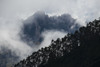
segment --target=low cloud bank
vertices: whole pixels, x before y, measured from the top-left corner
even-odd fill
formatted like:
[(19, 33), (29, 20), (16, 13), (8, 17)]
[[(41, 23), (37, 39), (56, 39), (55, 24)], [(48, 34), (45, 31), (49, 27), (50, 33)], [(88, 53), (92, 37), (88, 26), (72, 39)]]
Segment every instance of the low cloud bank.
[(20, 31), (21, 33), (21, 28), (23, 24), (22, 25), (21, 21), (12, 20), (0, 18), (0, 50), (4, 49), (1, 47), (4, 47), (6, 49), (11, 50), (12, 54), (14, 53), (15, 55), (20, 57), (20, 59), (24, 58), (25, 57), (31, 53), (32, 52), (32, 48), (26, 44), (26, 43), (22, 41), (19, 35)]
[[(6, 49), (11, 50), (12, 54), (15, 54), (13, 55), (20, 57), (18, 58), (22, 59), (26, 57), (32, 53), (32, 52), (36, 51), (42, 47), (45, 47), (50, 45), (52, 39), (57, 40), (55, 39), (60, 38), (65, 37), (63, 36), (67, 34), (67, 32), (71, 32), (78, 28), (79, 27), (77, 23), (76, 24), (76, 19), (74, 19), (68, 14), (64, 14), (60, 16), (52, 16), (50, 17), (44, 13), (38, 13), (40, 12), (36, 13), (32, 16), (27, 19), (28, 20), (23, 21), (22, 19), (16, 18), (8, 18), (0, 17), (0, 50), (4, 49), (1, 47), (4, 47)], [(42, 39), (39, 44), (41, 45), (34, 44), (34, 41), (39, 41), (39, 37), (41, 39), (42, 36)], [(24, 36), (28, 36), (30, 37), (25, 37), (26, 41), (22, 39), (21, 35)], [(29, 43), (26, 42), (30, 42), (31, 42), (31, 46)], [(26, 33), (23, 34), (22, 35), (24, 29), (24, 32)], [(26, 27), (23, 29), (23, 28), (25, 25)], [(29, 38), (29, 40), (27, 41), (27, 38)]]
[(61, 38), (65, 36), (66, 34), (67, 36), (67, 32), (55, 30), (46, 30), (48, 31), (44, 31), (41, 36), (43, 37), (43, 40), (40, 45), (40, 49), (42, 47), (46, 47), (50, 45), (52, 40), (56, 40), (57, 38)]

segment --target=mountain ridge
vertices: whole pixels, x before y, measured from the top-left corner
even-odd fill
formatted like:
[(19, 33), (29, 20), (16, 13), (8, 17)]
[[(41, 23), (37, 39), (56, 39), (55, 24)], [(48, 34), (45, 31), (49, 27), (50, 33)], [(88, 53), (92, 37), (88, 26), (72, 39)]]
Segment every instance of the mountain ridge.
[(100, 63), (100, 53), (99, 55), (100, 48), (99, 50), (100, 46), (100, 20), (94, 20), (93, 22), (89, 22), (86, 27), (80, 27), (79, 30), (75, 31), (75, 33), (71, 34), (67, 34), (64, 38), (60, 39), (59, 38), (55, 41), (53, 40), (51, 41), (51, 45), (48, 47), (42, 48), (36, 52), (35, 52), (25, 60), (20, 61), (19, 63), (14, 66), (15, 67), (75, 67), (73, 66), (80, 67), (96, 67), (96, 64), (100, 66), (99, 61)]

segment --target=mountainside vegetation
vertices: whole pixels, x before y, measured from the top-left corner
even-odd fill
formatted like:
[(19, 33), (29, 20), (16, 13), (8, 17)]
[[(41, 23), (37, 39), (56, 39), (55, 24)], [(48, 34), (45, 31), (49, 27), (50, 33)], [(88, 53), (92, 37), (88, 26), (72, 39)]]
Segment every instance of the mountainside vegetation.
[(51, 42), (51, 45), (48, 47), (42, 48), (36, 52), (32, 52), (34, 53), (30, 56), (29, 56), (25, 59), (14, 65), (16, 66), (13, 67), (100, 67), (100, 20), (94, 20), (93, 22), (89, 22), (85, 28), (84, 26), (79, 28), (79, 30), (77, 30), (73, 33), (69, 33), (64, 37), (60, 39), (59, 37), (56, 41), (52, 40)]

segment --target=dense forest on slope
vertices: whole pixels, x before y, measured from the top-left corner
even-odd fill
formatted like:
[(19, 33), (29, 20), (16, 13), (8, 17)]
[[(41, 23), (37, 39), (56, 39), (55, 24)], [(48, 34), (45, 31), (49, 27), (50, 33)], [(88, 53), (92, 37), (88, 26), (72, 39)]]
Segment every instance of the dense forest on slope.
[(59, 37), (56, 41), (52, 40), (51, 42), (51, 45), (48, 47), (42, 48), (36, 52), (33, 52), (33, 54), (25, 59), (21, 61), (17, 64), (16, 63), (14, 67), (100, 67), (100, 20), (94, 20), (93, 22), (89, 22), (86, 27), (80, 27), (79, 30), (76, 31), (72, 34), (68, 34), (63, 38), (59, 39)]

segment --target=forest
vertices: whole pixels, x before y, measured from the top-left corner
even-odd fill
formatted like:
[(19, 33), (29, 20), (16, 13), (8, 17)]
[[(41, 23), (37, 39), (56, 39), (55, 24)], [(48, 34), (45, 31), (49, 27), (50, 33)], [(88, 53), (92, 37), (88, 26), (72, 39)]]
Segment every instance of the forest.
[(50, 46), (48, 47), (42, 48), (36, 52), (32, 52), (34, 53), (30, 56), (29, 56), (25, 59), (14, 65), (16, 66), (13, 67), (100, 67), (100, 51), (99, 53), (100, 49), (100, 20), (95, 20), (91, 22), (89, 22), (86, 26), (85, 28), (84, 26), (79, 28), (79, 30), (77, 30), (73, 33), (69, 33), (64, 37), (60, 39), (59, 37), (56, 41), (52, 40)]

